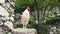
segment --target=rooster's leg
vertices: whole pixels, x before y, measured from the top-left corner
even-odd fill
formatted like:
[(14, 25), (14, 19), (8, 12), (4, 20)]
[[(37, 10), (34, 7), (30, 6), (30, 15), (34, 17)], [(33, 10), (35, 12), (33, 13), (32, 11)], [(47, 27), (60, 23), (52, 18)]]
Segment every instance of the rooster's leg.
[(23, 23), (23, 29), (26, 29), (26, 27)]
[(26, 29), (26, 21), (24, 21), (23, 25), (23, 29)]

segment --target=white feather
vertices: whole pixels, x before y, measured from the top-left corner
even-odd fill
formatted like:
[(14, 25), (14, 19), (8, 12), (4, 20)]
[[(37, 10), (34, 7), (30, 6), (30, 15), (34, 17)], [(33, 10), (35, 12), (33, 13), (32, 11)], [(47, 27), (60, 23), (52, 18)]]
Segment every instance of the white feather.
[(23, 25), (27, 25), (30, 17), (29, 11), (27, 9), (22, 13), (21, 22)]

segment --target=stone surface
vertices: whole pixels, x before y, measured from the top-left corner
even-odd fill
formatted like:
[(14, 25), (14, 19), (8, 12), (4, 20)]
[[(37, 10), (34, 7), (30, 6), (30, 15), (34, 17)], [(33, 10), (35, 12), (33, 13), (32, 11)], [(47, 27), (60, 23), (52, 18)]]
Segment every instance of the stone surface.
[(0, 0), (0, 3), (5, 3), (5, 0)]
[(9, 14), (7, 10), (0, 6), (0, 15), (5, 16), (9, 16)]
[(8, 21), (5, 23), (3, 24), (8, 27), (11, 31), (12, 34), (37, 34), (37, 33), (36, 29), (32, 29), (24, 28), (26, 29), (22, 28), (15, 28), (13, 27), (13, 23), (9, 21)]
[(12, 34), (37, 34), (37, 31), (34, 29), (29, 29), (17, 28), (18, 29), (14, 29), (12, 32)]
[[(5, 31), (4, 30), (2, 26), (1, 25), (3, 25), (3, 19), (5, 21), (9, 19), (9, 15), (10, 16), (14, 15), (14, 12), (15, 0), (0, 0), (0, 15), (3, 17), (0, 17), (0, 26), (1, 26), (0, 29), (0, 34), (4, 34)], [(10, 17), (10, 21), (11, 20), (14, 18)], [(4, 32), (3, 33), (3, 31), (4, 31)]]
[(0, 27), (0, 34), (4, 34), (4, 32), (3, 27)]

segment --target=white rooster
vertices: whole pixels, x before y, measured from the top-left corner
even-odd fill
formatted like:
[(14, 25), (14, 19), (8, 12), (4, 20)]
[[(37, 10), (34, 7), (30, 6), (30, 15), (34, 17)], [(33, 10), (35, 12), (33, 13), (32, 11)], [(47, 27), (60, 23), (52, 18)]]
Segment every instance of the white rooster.
[(21, 20), (22, 25), (23, 23), (23, 28), (27, 28), (26, 27), (29, 21), (30, 15), (30, 6), (27, 6), (27, 9), (22, 13)]

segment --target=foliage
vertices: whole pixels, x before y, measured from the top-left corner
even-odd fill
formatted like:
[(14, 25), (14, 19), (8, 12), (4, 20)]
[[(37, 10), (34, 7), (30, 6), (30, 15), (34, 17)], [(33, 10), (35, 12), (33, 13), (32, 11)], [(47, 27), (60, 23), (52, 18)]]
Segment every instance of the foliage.
[(46, 24), (51, 25), (58, 25), (60, 22), (60, 18), (53, 18), (51, 19), (46, 21)]
[(14, 24), (14, 28), (22, 28), (22, 24)]
[(16, 8), (15, 13), (19, 13), (25, 10), (28, 5), (32, 6), (33, 5), (33, 1), (35, 0), (21, 0), (23, 1), (20, 0), (16, 0), (15, 8), (15, 10)]

